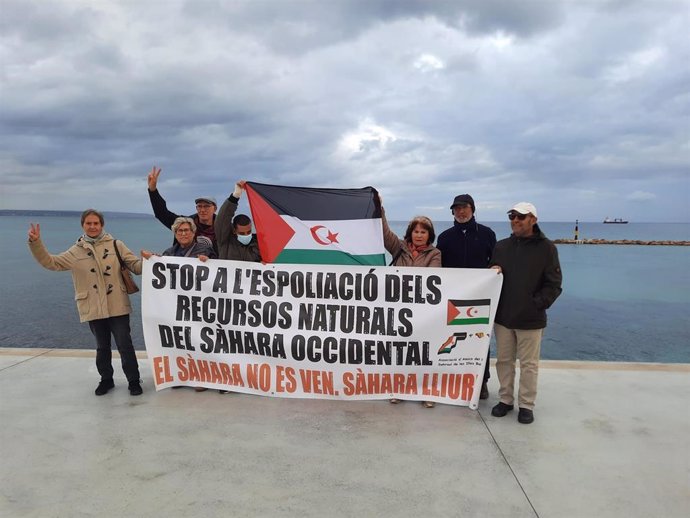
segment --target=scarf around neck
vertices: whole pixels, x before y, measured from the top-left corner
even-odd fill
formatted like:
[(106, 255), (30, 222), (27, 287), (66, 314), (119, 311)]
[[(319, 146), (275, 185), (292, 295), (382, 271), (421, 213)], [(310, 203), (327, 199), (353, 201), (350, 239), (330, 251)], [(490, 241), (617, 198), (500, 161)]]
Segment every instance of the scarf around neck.
[(103, 231), (97, 236), (93, 238), (92, 238), (85, 234), (82, 235), (81, 239), (93, 245), (94, 245), (98, 242), (103, 238), (105, 234), (105, 230), (101, 230)]
[(420, 253), (424, 251), (428, 248), (428, 244), (420, 245), (419, 246), (415, 245), (411, 242), (408, 242), (408, 249), (410, 252), (413, 258), (416, 258)]

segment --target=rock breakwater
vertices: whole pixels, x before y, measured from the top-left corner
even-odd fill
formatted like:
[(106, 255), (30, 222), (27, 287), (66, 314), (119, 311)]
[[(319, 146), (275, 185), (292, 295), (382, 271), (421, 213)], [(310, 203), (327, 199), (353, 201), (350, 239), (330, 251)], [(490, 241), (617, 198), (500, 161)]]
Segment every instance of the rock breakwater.
[(570, 239), (556, 239), (552, 242), (556, 244), (573, 244), (596, 245), (629, 245), (652, 246), (690, 246), (690, 241), (658, 240), (644, 241), (646, 240), (630, 240), (626, 239), (622, 240), (592, 239), (584, 239), (580, 240)]

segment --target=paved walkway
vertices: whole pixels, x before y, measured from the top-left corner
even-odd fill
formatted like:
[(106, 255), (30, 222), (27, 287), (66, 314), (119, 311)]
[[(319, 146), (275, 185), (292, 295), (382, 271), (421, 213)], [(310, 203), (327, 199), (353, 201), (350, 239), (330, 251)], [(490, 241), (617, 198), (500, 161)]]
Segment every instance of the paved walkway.
[(148, 362), (141, 362), (145, 395), (131, 398), (120, 369), (116, 369), (116, 389), (102, 398), (92, 395), (98, 380), (91, 351), (0, 348), (0, 517), (298, 516), (495, 517), (684, 517), (690, 515), (690, 365), (542, 362), (539, 397), (533, 425), (517, 424), (516, 411), (501, 419), (489, 415), (497, 393), (495, 378), (490, 383), (492, 398), (481, 403), (479, 410), (442, 405), (427, 410), (417, 403), (354, 402), (284, 399), (183, 389), (155, 392)]

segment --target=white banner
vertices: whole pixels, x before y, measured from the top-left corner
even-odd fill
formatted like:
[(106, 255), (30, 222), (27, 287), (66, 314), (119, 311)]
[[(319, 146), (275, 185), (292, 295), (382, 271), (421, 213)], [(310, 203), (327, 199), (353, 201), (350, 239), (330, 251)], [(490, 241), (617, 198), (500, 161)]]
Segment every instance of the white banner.
[(502, 280), (494, 270), (269, 264), (214, 260), (203, 263), (196, 259), (158, 257), (143, 261), (142, 311), (144, 336), (157, 390), (175, 386), (196, 386), (269, 396), (355, 400), (396, 398), (477, 407), (487, 353)]

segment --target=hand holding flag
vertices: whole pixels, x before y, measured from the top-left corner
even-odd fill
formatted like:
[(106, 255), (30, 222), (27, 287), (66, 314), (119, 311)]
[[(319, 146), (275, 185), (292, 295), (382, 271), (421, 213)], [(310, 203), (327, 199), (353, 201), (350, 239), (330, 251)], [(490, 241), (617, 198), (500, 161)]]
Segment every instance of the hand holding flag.
[(371, 187), (359, 189), (337, 189), (292, 187), (246, 182), (244, 186), (247, 193), (263, 261), (270, 263), (385, 265), (385, 251), (383, 243), (380, 202), (376, 190)]

